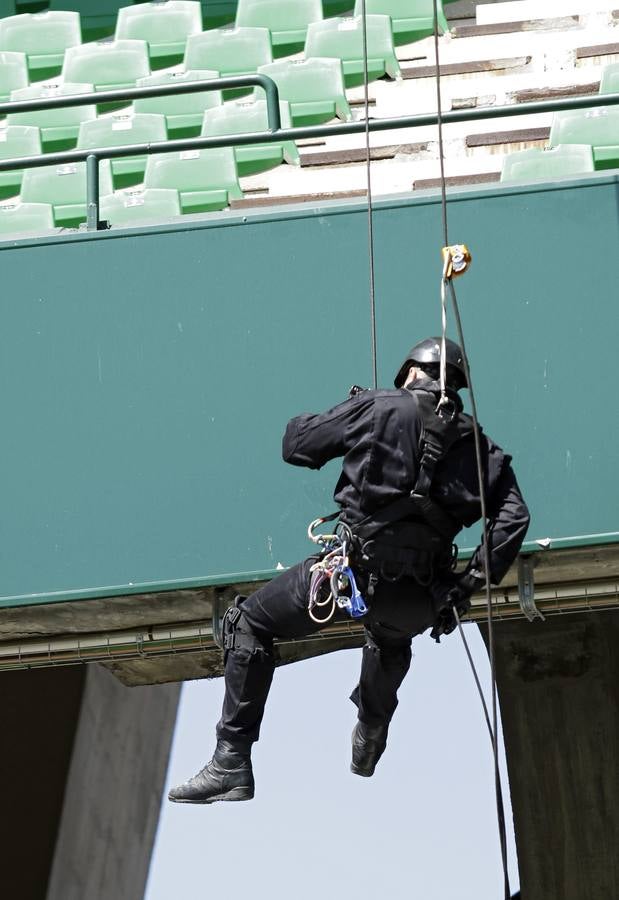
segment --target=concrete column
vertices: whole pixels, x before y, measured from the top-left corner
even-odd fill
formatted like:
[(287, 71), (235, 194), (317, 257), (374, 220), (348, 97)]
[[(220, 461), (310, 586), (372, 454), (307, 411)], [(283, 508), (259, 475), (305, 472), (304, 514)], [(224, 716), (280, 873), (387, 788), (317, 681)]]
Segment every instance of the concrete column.
[(142, 900), (159, 816), (162, 789), (166, 772), (180, 689), (179, 684), (126, 688), (101, 666), (89, 665), (65, 791), (64, 801), (46, 900)]
[(2, 857), (2, 874), (0, 880), (2, 896), (19, 898), (23, 900), (44, 900), (55, 848), (75, 733), (79, 719), (86, 671), (81, 665), (61, 668), (8, 671), (0, 673), (2, 737), (0, 741), (0, 769), (2, 773), (2, 823), (0, 827), (0, 842)]
[(619, 611), (613, 610), (550, 617), (546, 622), (517, 620), (495, 623), (497, 672), (520, 869), (522, 900), (597, 900), (619, 896)]

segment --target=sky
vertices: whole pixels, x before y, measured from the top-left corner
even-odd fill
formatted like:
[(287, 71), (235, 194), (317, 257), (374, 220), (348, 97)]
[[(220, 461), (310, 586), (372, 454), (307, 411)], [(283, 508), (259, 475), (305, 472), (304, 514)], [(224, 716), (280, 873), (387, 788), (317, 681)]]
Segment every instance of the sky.
[[(252, 801), (195, 806), (167, 802), (167, 789), (196, 773), (211, 757), (223, 693), (223, 679), (186, 682), (183, 688), (145, 900), (186, 900), (211, 896), (257, 900), (377, 900), (503, 900), (503, 885), (494, 793), (492, 752), (480, 702), (459, 635), (455, 633), (436, 645), (427, 634), (413, 640), (413, 665), (399, 693), (400, 703), (392, 723), (388, 746), (372, 779), (350, 774), (350, 737), (357, 710), (347, 698), (357, 679), (361, 650), (347, 650), (277, 669), (259, 740), (252, 753), (257, 794)], [(476, 625), (464, 628), (488, 696), (490, 678), (487, 653)], [(511, 891), (519, 886), (510, 804), (506, 796)], [(502, 781), (507, 794), (507, 776), (502, 759)]]

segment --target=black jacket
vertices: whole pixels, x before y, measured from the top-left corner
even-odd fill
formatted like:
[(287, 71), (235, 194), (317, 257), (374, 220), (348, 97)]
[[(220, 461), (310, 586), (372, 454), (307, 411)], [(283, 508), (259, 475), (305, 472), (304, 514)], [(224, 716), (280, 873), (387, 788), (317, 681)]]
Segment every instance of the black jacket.
[[(321, 414), (303, 414), (292, 419), (288, 424), (283, 441), (283, 459), (292, 464), (317, 469), (333, 458), (343, 456), (342, 471), (333, 496), (350, 523), (358, 522), (387, 504), (410, 492), (415, 484), (419, 465), (422, 422), (409, 391), (430, 391), (439, 397), (439, 387), (436, 382), (424, 381), (409, 388), (364, 391)], [(529, 525), (529, 514), (510, 464), (512, 458), (482, 433), (481, 437), (487, 509), (489, 520), (490, 571), (493, 584), (499, 583), (516, 557)], [(473, 434), (454, 444), (437, 466), (430, 495), (463, 527), (472, 525), (481, 518), (481, 513)], [(482, 548), (478, 546), (468, 568), (483, 570)], [(458, 395), (450, 394), (461, 414), (462, 404)]]

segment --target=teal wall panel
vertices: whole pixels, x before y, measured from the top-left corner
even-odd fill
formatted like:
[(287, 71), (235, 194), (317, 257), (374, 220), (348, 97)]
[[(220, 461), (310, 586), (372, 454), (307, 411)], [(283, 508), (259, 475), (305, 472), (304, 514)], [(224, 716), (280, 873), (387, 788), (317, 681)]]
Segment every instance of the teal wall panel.
[[(304, 530), (310, 517), (331, 510), (337, 462), (316, 473), (284, 466), (279, 452), (286, 419), (301, 411), (318, 411), (344, 399), (351, 383), (370, 384), (371, 364), (366, 215), (362, 203), (209, 217), (172, 226), (0, 244), (0, 345), (3, 499), (0, 515), (1, 596), (8, 605), (24, 595), (85, 595), (146, 584), (249, 573), (292, 563), (309, 549)], [(618, 241), (616, 179), (600, 175), (590, 181), (507, 191), (496, 188), (458, 193), (450, 205), (451, 240), (468, 242), (474, 254), (473, 267), (457, 284), (482, 419), (489, 433), (514, 454), (518, 475), (533, 512), (532, 539), (616, 532), (619, 493), (613, 471), (618, 432), (615, 397), (617, 298), (611, 267)], [(379, 201), (375, 213), (379, 383), (387, 387), (411, 342), (439, 328), (440, 206), (434, 196)]]

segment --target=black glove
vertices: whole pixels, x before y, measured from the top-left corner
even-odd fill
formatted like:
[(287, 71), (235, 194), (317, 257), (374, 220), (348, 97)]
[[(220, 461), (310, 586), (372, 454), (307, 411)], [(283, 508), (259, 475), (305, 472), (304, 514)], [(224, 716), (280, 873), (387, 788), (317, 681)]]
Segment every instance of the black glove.
[(457, 626), (457, 620), (453, 610), (456, 610), (459, 618), (465, 615), (470, 608), (470, 596), (476, 591), (481, 589), (486, 580), (476, 570), (472, 569), (460, 574), (449, 574), (434, 582), (431, 588), (431, 592), (435, 610), (435, 624), (431, 634), (436, 642), (440, 642), (440, 637), (451, 633)]

